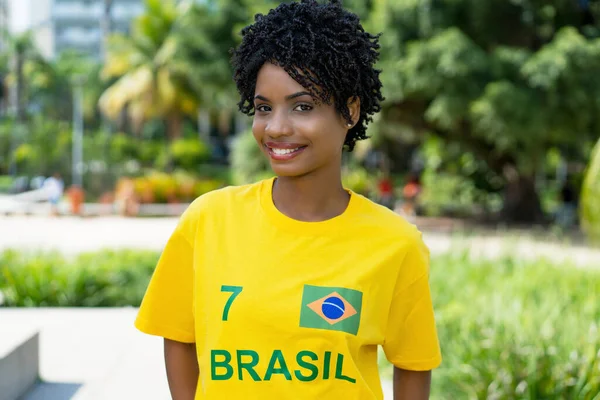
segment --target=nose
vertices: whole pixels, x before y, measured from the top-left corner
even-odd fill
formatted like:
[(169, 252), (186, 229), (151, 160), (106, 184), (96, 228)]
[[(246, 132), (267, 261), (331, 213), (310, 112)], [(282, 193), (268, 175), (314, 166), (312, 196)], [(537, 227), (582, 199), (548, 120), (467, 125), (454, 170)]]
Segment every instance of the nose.
[(282, 110), (283, 111), (278, 111), (272, 112), (270, 117), (266, 125), (265, 129), (265, 133), (270, 137), (275, 138), (289, 136), (293, 135), (293, 128), (291, 123), (286, 112)]

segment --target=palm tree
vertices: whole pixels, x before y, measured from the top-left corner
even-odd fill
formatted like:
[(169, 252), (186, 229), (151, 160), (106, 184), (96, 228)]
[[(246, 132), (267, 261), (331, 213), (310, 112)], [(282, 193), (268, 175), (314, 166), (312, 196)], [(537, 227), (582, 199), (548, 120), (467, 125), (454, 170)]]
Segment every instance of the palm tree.
[[(25, 132), (26, 114), (26, 88), (24, 75), (25, 65), (28, 61), (42, 59), (34, 44), (32, 32), (28, 31), (14, 36), (5, 30), (4, 37), (8, 45), (3, 58), (8, 59), (11, 65), (8, 69), (7, 79), (5, 79), (5, 91), (9, 93), (9, 99), (10, 107), (13, 111), (13, 115), (16, 119), (11, 140), (11, 153), (13, 153)], [(15, 159), (11, 159), (11, 164), (9, 168), (11, 175), (17, 175)]]
[(6, 37), (8, 44), (8, 55), (11, 60), (10, 77), (9, 81), (13, 86), (9, 89), (13, 95), (12, 106), (14, 109), (16, 118), (19, 123), (24, 123), (26, 119), (26, 105), (25, 92), (26, 88), (24, 76), (24, 70), (25, 64), (29, 61), (41, 61), (42, 57), (35, 46), (32, 32), (27, 31), (21, 34), (15, 35), (7, 34)]
[(232, 80), (233, 72), (230, 63), (230, 49), (235, 47), (240, 39), (239, 31), (250, 19), (255, 8), (244, 0), (214, 0), (209, 2), (189, 4), (175, 32), (180, 46), (177, 59), (181, 61), (179, 68), (191, 68), (193, 72), (187, 74), (190, 78), (190, 83), (199, 102), (200, 132), (202, 136), (207, 137), (208, 120), (210, 115), (216, 117), (218, 129), (222, 139), (230, 132), (232, 117), (236, 116), (236, 131), (241, 131), (245, 129), (246, 117), (237, 112), (237, 106), (238, 96)]
[(105, 79), (118, 79), (102, 95), (99, 101), (101, 111), (111, 119), (116, 119), (126, 107), (135, 131), (139, 132), (145, 122), (152, 118), (164, 118), (167, 122), (167, 133), (170, 139), (181, 136), (182, 122), (185, 115), (195, 116), (198, 102), (189, 82), (190, 69), (174, 61), (179, 47), (178, 38), (173, 33), (182, 11), (175, 0), (146, 0), (146, 12), (133, 22), (130, 38), (120, 34), (112, 35), (109, 41), (107, 59), (102, 74)]
[[(97, 86), (94, 81), (94, 74), (98, 72), (97, 64), (89, 58), (75, 52), (63, 52), (56, 59), (48, 61), (44, 60), (27, 61), (26, 65), (25, 78), (28, 83), (28, 95), (35, 100), (36, 107), (45, 117), (55, 120), (71, 121), (72, 115), (72, 79), (76, 76), (87, 76), (91, 78), (86, 83), (86, 97), (91, 99), (99, 97)], [(90, 110), (88, 105), (85, 110)]]

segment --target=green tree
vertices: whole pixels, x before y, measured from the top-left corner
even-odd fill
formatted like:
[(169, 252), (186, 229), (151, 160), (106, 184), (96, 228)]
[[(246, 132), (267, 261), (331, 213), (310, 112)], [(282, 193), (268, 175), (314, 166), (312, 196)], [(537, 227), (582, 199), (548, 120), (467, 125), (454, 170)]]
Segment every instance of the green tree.
[(32, 33), (28, 31), (23, 33), (14, 35), (10, 34), (6, 35), (7, 45), (7, 51), (5, 58), (9, 60), (9, 73), (6, 82), (8, 86), (7, 90), (14, 93), (13, 103), (12, 105), (16, 118), (19, 123), (24, 123), (26, 119), (27, 107), (27, 99), (26, 95), (27, 83), (25, 77), (25, 67), (28, 62), (41, 62), (42, 58), (34, 43)]
[[(240, 39), (238, 30), (248, 19), (248, 8), (239, 0), (222, 0), (189, 4), (183, 15), (175, 33), (180, 46), (174, 61), (174, 67), (183, 75), (190, 77), (190, 83), (198, 102), (200, 116), (206, 120), (199, 128), (206, 130), (209, 125), (210, 116), (214, 114), (217, 126), (222, 136), (226, 136), (230, 130), (230, 125), (232, 118), (236, 113), (237, 94), (232, 79), (233, 72), (230, 63), (230, 49), (236, 46)], [(207, 137), (210, 132), (202, 132)]]
[(190, 88), (189, 79), (193, 69), (183, 68), (174, 60), (179, 48), (177, 36), (173, 34), (184, 5), (178, 6), (176, 0), (146, 0), (146, 11), (132, 23), (132, 31), (130, 37), (119, 34), (112, 35), (109, 42), (106, 64), (102, 72), (104, 79), (118, 79), (102, 95), (99, 101), (100, 109), (107, 116), (115, 120), (126, 109), (136, 131), (140, 131), (144, 123), (150, 119), (158, 117), (167, 120), (167, 133), (170, 138), (181, 137), (183, 117), (196, 115), (197, 99)]
[(86, 94), (83, 98), (98, 99), (98, 84), (94, 83), (98, 74), (98, 64), (87, 57), (74, 52), (63, 52), (54, 60), (37, 59), (29, 61), (25, 66), (25, 78), (29, 84), (27, 92), (28, 97), (38, 113), (55, 120), (72, 121), (73, 93), (73, 78), (77, 76), (86, 76), (86, 81), (84, 86)]
[(384, 136), (402, 135), (418, 139), (427, 133), (436, 135), (449, 144), (458, 144), (463, 152), (472, 154), (486, 165), (483, 174), (502, 178), (504, 190), (504, 217), (510, 221), (531, 221), (541, 218), (541, 209), (534, 178), (539, 173), (548, 149), (556, 147), (582, 155), (582, 145), (600, 136), (600, 28), (600, 8), (588, 1), (554, 0), (526, 0), (515, 2), (500, 0), (376, 0), (369, 26), (383, 31), (382, 43), (384, 94), (387, 100), (379, 128)]

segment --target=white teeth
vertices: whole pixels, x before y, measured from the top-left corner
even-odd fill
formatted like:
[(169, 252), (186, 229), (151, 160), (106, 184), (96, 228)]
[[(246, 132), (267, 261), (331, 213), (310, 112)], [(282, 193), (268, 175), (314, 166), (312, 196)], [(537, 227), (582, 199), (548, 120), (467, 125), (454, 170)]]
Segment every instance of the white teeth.
[(274, 153), (277, 155), (284, 155), (289, 154), (293, 152), (298, 150), (300, 148), (290, 149), (280, 149), (272, 148), (273, 153)]

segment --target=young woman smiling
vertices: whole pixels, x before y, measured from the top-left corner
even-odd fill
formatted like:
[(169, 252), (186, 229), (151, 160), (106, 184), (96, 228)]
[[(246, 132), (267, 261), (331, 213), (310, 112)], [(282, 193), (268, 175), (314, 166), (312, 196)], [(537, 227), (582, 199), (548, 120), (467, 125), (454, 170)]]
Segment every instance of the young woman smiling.
[(364, 31), (357, 16), (343, 9), (339, 0), (323, 4), (309, 0), (278, 6), (241, 31), (244, 39), (233, 55), (234, 79), (241, 97), (239, 110), (253, 117), (252, 132), (277, 177), (248, 185), (224, 188), (199, 197), (185, 212), (162, 254), (143, 301), (135, 324), (141, 331), (165, 338), (165, 356), (169, 385), (174, 399), (383, 399), (377, 362), (377, 349), (380, 345), (394, 367), (394, 398), (416, 400), (429, 398), (431, 372), (441, 361), (429, 286), (429, 253), (418, 230), (395, 213), (343, 187), (341, 176), (342, 152), (352, 150), (357, 140), (366, 139), (366, 127), (382, 102), (380, 72), (374, 66), (379, 55), (378, 37)]

